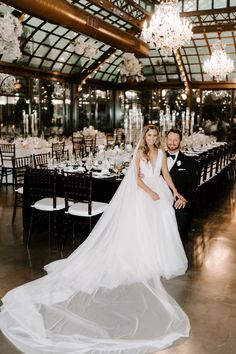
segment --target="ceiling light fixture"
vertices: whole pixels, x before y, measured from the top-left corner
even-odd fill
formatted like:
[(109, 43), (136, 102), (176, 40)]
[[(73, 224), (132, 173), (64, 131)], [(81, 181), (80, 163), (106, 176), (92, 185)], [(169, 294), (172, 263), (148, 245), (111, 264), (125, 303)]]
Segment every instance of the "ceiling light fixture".
[(234, 63), (232, 59), (228, 57), (225, 51), (225, 45), (220, 41), (222, 40), (218, 40), (213, 46), (213, 50), (210, 59), (205, 60), (203, 64), (203, 69), (207, 74), (218, 82), (221, 80), (225, 80), (227, 75), (232, 72), (233, 72), (234, 68)]
[(151, 18), (149, 24), (145, 21), (141, 36), (145, 42), (149, 43), (151, 47), (159, 49), (161, 54), (166, 57), (172, 55), (172, 51), (176, 52), (175, 51), (185, 45), (189, 43), (193, 35), (192, 29), (192, 25), (184, 18), (180, 18), (180, 12), (178, 4), (178, 0), (164, 0), (157, 6), (155, 6), (155, 11)]

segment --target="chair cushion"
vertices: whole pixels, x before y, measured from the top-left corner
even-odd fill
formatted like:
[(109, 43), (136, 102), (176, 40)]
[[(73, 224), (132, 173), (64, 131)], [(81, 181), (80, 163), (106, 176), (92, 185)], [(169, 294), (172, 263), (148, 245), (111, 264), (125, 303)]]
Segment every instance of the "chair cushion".
[(70, 208), (69, 206), (68, 213), (71, 215), (85, 217), (89, 217), (97, 215), (103, 213), (108, 205), (107, 203), (98, 202), (96, 201), (92, 201), (92, 212), (90, 216), (88, 213), (88, 205), (89, 204), (80, 202), (73, 204)]
[(3, 161), (2, 167), (9, 169), (13, 169), (13, 166), (11, 161)]
[(32, 206), (33, 208), (44, 211), (49, 211), (60, 210), (65, 209), (65, 202), (64, 198), (58, 197), (56, 199), (56, 208), (53, 208), (53, 198), (44, 198), (39, 200), (33, 205)]

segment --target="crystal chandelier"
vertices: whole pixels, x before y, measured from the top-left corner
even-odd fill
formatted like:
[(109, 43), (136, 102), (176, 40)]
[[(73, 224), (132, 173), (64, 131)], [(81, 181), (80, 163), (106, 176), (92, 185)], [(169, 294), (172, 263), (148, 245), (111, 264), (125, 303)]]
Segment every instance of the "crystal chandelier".
[(178, 5), (178, 0), (165, 0), (161, 2), (161, 4), (155, 7), (155, 11), (148, 25), (146, 21), (144, 23), (144, 27), (142, 31), (142, 37), (145, 42), (150, 43), (150, 46), (155, 48), (160, 49), (160, 53), (166, 57), (172, 55), (172, 51), (175, 51), (188, 43), (191, 39), (193, 35), (192, 26), (189, 21), (184, 18), (180, 18), (180, 13)]
[(17, 38), (21, 35), (22, 31), (22, 26), (20, 22), (16, 17), (9, 13), (4, 14), (6, 15), (0, 17), (0, 54), (2, 54), (2, 59), (11, 61), (17, 59), (21, 57), (21, 53), (19, 39)]
[(10, 94), (14, 92), (15, 90), (16, 78), (13, 76), (8, 74), (0, 73), (0, 91), (1, 93)]
[(207, 74), (218, 82), (225, 79), (227, 74), (231, 73), (234, 69), (234, 65), (233, 60), (228, 57), (225, 51), (225, 46), (219, 39), (213, 46), (213, 50), (210, 59), (205, 60), (203, 64), (203, 69)]

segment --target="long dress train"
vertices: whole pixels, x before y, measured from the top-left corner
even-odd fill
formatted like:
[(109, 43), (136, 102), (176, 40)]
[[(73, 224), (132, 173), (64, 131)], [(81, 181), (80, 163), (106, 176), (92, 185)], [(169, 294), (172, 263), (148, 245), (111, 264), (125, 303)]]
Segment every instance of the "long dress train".
[(66, 259), (53, 262), (45, 267), (48, 273), (46, 276), (11, 290), (4, 296), (0, 314), (0, 330), (22, 351), (27, 354), (64, 353), (62, 354), (105, 353), (144, 354), (163, 349), (179, 338), (188, 336), (190, 328), (189, 321), (186, 315), (175, 301), (164, 289), (160, 277), (169, 278), (183, 274), (187, 267), (187, 261), (179, 235), (172, 203), (172, 196), (166, 183), (160, 174), (163, 157), (163, 151), (159, 149), (155, 166), (141, 158), (140, 167), (145, 182), (160, 195), (160, 200), (154, 201), (136, 184), (135, 164), (133, 163), (107, 209), (85, 242)]

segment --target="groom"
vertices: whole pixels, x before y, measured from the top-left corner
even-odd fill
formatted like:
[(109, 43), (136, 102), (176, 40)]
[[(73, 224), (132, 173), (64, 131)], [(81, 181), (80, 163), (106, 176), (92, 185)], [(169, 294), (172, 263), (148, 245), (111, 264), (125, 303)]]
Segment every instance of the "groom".
[(174, 205), (178, 227), (180, 235), (182, 240), (186, 238), (191, 221), (193, 205), (197, 183), (197, 178), (196, 163), (194, 159), (190, 157), (183, 154), (180, 150), (180, 145), (182, 138), (182, 134), (180, 130), (173, 128), (168, 131), (167, 136), (167, 161), (168, 169), (174, 183), (178, 191), (184, 198), (184, 200), (177, 200)]

